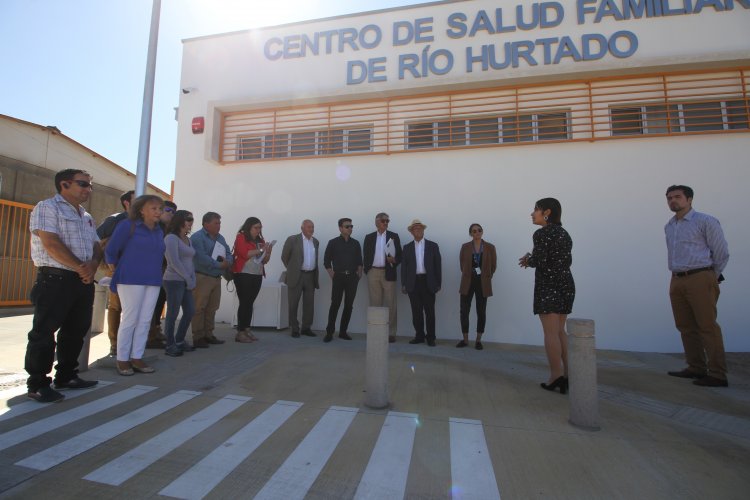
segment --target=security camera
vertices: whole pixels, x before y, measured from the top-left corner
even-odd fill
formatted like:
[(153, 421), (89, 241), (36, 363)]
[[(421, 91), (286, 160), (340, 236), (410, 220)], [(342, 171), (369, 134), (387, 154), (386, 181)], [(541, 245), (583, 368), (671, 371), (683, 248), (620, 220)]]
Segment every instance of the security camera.
[(187, 88), (182, 88), (182, 93), (184, 94), (188, 94), (198, 89), (194, 88), (195, 87), (185, 87)]

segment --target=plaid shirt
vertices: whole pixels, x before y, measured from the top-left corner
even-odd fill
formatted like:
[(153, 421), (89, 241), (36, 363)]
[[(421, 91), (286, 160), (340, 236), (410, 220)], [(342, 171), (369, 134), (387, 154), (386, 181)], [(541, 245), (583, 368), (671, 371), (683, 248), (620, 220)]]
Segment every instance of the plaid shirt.
[(58, 193), (52, 198), (40, 201), (33, 209), (30, 216), (31, 246), (31, 254), (34, 264), (38, 267), (53, 267), (76, 271), (53, 259), (45, 249), (40, 237), (33, 232), (39, 230), (57, 234), (64, 245), (82, 262), (92, 259), (94, 244), (99, 241), (92, 216), (82, 207), (77, 210)]

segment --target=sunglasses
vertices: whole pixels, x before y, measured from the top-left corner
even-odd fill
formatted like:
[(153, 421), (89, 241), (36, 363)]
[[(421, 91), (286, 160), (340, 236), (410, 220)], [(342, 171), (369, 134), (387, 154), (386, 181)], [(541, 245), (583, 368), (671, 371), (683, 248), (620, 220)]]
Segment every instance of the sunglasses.
[(185, 220), (187, 222), (193, 222), (194, 220), (194, 218), (192, 217), (186, 217)]
[(484, 230), (480, 228), (478, 229), (474, 228), (476, 229), (472, 229), (471, 233), (482, 233), (483, 231)]
[(351, 229), (355, 226), (351, 225), (345, 225), (341, 227), (343, 227), (343, 228), (347, 229)]
[(75, 183), (82, 188), (89, 188), (93, 189), (93, 186), (91, 182), (82, 180), (71, 180), (73, 181), (70, 181)]
[(380, 219), (378, 220), (382, 223), (388, 224), (391, 221), (388, 219)]
[(175, 211), (176, 210), (171, 207), (169, 207), (165, 206), (163, 209), (164, 212), (169, 213), (174, 213)]

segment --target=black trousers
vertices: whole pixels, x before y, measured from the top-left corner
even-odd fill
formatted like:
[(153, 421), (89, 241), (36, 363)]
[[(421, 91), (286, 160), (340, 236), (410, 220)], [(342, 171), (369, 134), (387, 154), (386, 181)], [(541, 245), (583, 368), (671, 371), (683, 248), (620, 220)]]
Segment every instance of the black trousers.
[(253, 312), (253, 305), (261, 289), (263, 276), (245, 273), (235, 273), (234, 280), (239, 302), (237, 313), (237, 327), (238, 331), (249, 328), (251, 324)]
[(487, 298), (483, 296), (480, 276), (473, 274), (468, 294), (460, 296), (460, 320), (462, 333), (469, 333), (469, 313), (471, 308), (472, 298), (476, 294), (477, 333), (483, 334), (485, 329), (486, 319), (486, 310)]
[[(53, 274), (40, 271), (31, 292), (31, 300), (34, 306), (34, 314), (32, 330), (28, 333), (28, 341), (25, 359), (25, 368), (29, 375), (27, 385), (30, 392), (36, 392), (39, 388), (50, 385), (51, 379), (48, 375), (52, 370), (56, 350), (57, 360), (55, 381), (66, 382), (77, 376), (78, 370), (78, 358), (86, 335), (91, 324), (94, 295), (94, 284), (83, 284), (77, 273), (63, 270), (61, 274)], [(57, 342), (54, 334), (58, 329)]]
[(347, 274), (339, 273), (334, 273), (332, 286), (331, 305), (329, 310), (328, 321), (326, 332), (332, 334), (335, 330), (335, 324), (342, 298), (344, 299), (344, 307), (342, 312), (339, 333), (347, 333), (357, 289), (359, 278), (356, 273)]
[[(435, 303), (436, 295), (427, 289), (426, 275), (417, 275), (414, 290), (408, 293), (412, 311), (412, 319), (414, 328), (416, 333), (415, 338), (420, 339), (435, 339)], [(426, 324), (426, 334), (425, 331), (425, 322)]]

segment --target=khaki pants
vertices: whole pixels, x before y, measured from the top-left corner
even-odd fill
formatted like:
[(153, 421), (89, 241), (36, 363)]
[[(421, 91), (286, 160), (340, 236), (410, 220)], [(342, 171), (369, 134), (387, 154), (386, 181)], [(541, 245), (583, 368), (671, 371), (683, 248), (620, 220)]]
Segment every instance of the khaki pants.
[(717, 304), (720, 292), (716, 274), (711, 271), (704, 271), (682, 277), (672, 277), (670, 285), (670, 297), (676, 328), (680, 331), (687, 364), (691, 371), (724, 380), (727, 372), (722, 333), (717, 320)]
[(219, 307), (221, 296), (221, 277), (212, 277), (204, 274), (196, 273), (196, 286), (193, 292), (195, 307), (195, 313), (191, 322), (193, 341), (208, 339), (213, 336), (214, 326), (215, 314)]
[(371, 268), (368, 272), (369, 305), (376, 307), (389, 307), (389, 336), (395, 336), (397, 327), (396, 285), (396, 281), (386, 281), (384, 269)]

